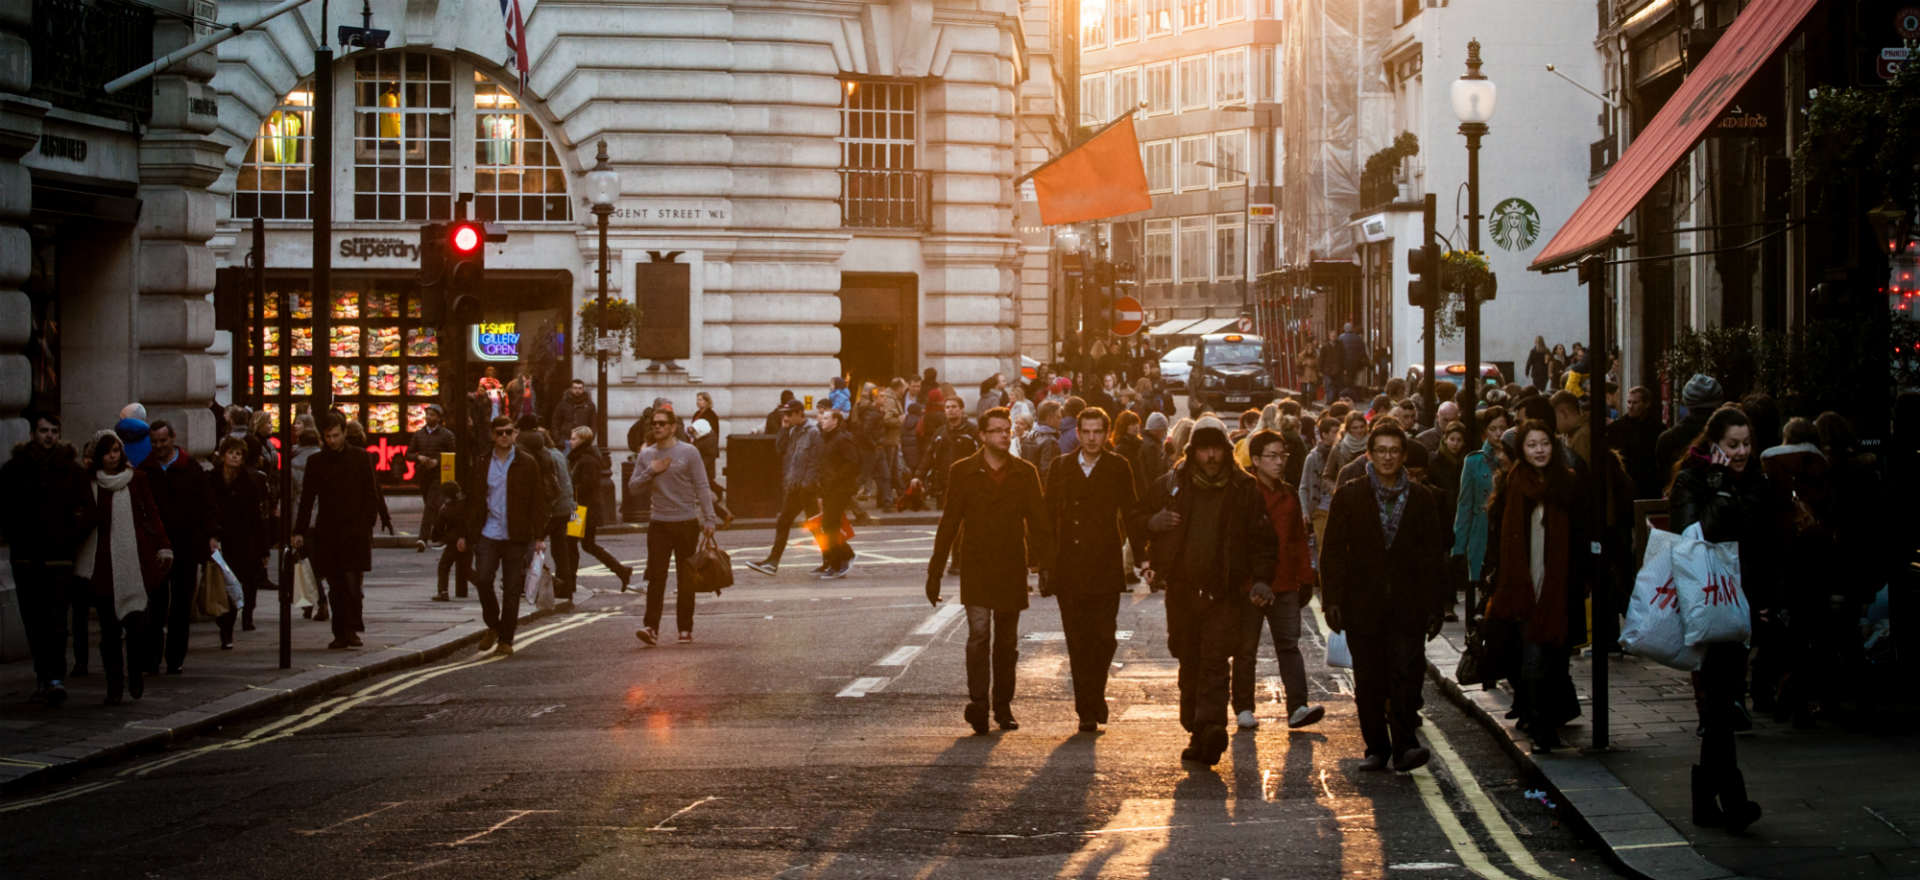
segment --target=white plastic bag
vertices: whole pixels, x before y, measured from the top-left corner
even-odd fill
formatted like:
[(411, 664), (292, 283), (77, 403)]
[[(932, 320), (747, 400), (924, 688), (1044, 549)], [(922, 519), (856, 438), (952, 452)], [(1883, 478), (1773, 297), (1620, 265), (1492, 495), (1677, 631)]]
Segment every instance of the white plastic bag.
[(1667, 531), (1655, 529), (1650, 532), (1619, 641), (1625, 651), (1673, 668), (1691, 671), (1698, 669), (1705, 654), (1702, 648), (1687, 643), (1672, 566), (1673, 548), (1680, 536)]
[(1678, 594), (1686, 643), (1694, 646), (1715, 643), (1744, 643), (1751, 638), (1751, 609), (1742, 588), (1738, 544), (1734, 542), (1712, 543), (1703, 538), (1700, 526), (1696, 523), (1683, 532), (1675, 542), (1672, 553), (1673, 577)]
[(317, 578), (309, 560), (303, 557), (295, 562), (293, 604), (295, 608), (305, 609), (315, 607), (319, 602), (319, 592)]
[(224, 558), (221, 551), (215, 550), (211, 555), (210, 559), (211, 563), (217, 566), (223, 576), (231, 607), (235, 611), (245, 608), (244, 594), (239, 580)]
[(553, 584), (555, 569), (553, 561), (549, 551), (542, 550), (535, 553), (529, 561), (524, 587), (525, 600), (528, 604), (541, 610), (552, 610), (555, 606)]
[(1326, 662), (1329, 667), (1353, 669), (1353, 662), (1346, 635), (1344, 631), (1329, 633), (1327, 641), (1327, 653)]

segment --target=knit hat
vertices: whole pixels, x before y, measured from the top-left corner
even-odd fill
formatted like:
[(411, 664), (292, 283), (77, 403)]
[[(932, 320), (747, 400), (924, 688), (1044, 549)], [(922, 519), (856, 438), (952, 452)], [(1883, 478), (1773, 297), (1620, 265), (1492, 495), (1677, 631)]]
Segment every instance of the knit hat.
[(1152, 412), (1148, 417), (1145, 423), (1145, 431), (1150, 432), (1158, 432), (1162, 434), (1169, 428), (1169, 422), (1167, 416), (1161, 412)]
[(1405, 467), (1426, 469), (1430, 464), (1430, 454), (1425, 445), (1419, 442), (1409, 442), (1404, 444), (1404, 456), (1403, 463)]
[(1721, 385), (1716, 379), (1703, 373), (1696, 373), (1686, 382), (1681, 394), (1681, 404), (1689, 409), (1716, 407), (1725, 401), (1725, 396)]
[(1216, 446), (1223, 449), (1232, 449), (1225, 424), (1215, 416), (1205, 416), (1196, 423), (1189, 439), (1186, 452), (1190, 455), (1199, 449), (1209, 446)]
[(1072, 389), (1072, 381), (1068, 378), (1063, 376), (1055, 379), (1051, 386), (1053, 391), (1066, 391)]
[(149, 424), (140, 418), (120, 418), (112, 430), (122, 442), (129, 466), (138, 467), (152, 450)]

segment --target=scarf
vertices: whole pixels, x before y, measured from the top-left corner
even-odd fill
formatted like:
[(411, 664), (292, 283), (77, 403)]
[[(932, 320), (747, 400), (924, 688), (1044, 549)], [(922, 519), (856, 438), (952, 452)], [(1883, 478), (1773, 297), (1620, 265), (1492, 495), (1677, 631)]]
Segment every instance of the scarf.
[(1366, 453), (1366, 435), (1349, 433), (1343, 435), (1324, 458), (1323, 478), (1330, 484), (1337, 484), (1339, 467)]
[[(96, 485), (109, 491), (111, 497), (109, 519), (109, 550), (113, 581), (110, 585), (116, 617), (124, 620), (127, 615), (146, 610), (147, 595), (137, 542), (137, 531), (129, 487), (136, 471), (129, 467), (116, 474), (100, 472), (95, 475)], [(92, 579), (101, 531), (95, 527), (84, 541), (75, 564), (75, 576), (85, 579)]]
[(1368, 461), (1365, 468), (1379, 511), (1385, 547), (1391, 548), (1404, 515), (1406, 495), (1411, 478), (1403, 472), (1397, 488), (1388, 488), (1379, 479), (1372, 463)]
[[(1522, 622), (1526, 640), (1536, 644), (1562, 643), (1567, 637), (1569, 546), (1570, 520), (1565, 506), (1557, 499), (1550, 499), (1546, 479), (1537, 468), (1520, 463), (1507, 474), (1504, 491), (1506, 495), (1500, 523), (1500, 552), (1495, 574), (1496, 584), (1489, 611), (1493, 618)], [(1544, 504), (1545, 547), (1544, 574), (1537, 597), (1529, 559), (1532, 542), (1532, 511)]]
[(1227, 486), (1230, 481), (1231, 472), (1224, 466), (1216, 478), (1209, 478), (1201, 467), (1196, 462), (1190, 470), (1189, 478), (1194, 487), (1200, 489), (1219, 489)]

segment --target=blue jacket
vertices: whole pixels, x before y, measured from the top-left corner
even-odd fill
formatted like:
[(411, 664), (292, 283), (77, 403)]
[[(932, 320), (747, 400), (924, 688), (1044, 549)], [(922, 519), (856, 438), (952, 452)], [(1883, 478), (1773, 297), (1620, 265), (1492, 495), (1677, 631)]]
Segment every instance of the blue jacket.
[(1466, 557), (1469, 578), (1476, 581), (1480, 578), (1487, 546), (1489, 514), (1486, 506), (1493, 486), (1494, 452), (1491, 444), (1484, 444), (1482, 449), (1468, 454), (1463, 464), (1454, 522), (1455, 542), (1450, 555)]
[(852, 408), (851, 391), (845, 387), (831, 390), (827, 396), (830, 407), (844, 414), (849, 414)]

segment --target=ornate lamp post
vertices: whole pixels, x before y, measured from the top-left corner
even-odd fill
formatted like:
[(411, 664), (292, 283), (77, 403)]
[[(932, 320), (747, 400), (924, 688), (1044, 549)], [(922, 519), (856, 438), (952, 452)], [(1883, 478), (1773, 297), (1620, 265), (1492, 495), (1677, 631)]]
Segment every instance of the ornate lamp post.
[(598, 144), (595, 166), (584, 175), (586, 195), (592, 204), (592, 213), (597, 217), (598, 235), (598, 271), (597, 320), (595, 347), (597, 367), (596, 416), (594, 428), (603, 453), (610, 448), (608, 436), (607, 339), (610, 330), (606, 325), (609, 312), (608, 291), (609, 256), (608, 247), (608, 230), (611, 213), (620, 195), (620, 180), (618, 172), (611, 167), (606, 143), (603, 138)]
[[(1460, 123), (1459, 132), (1466, 137), (1468, 160), (1468, 251), (1480, 253), (1480, 225), (1479, 158), (1480, 140), (1489, 130), (1487, 124), (1493, 114), (1496, 97), (1496, 85), (1481, 74), (1480, 43), (1475, 39), (1468, 43), (1466, 75), (1452, 83), (1450, 96), (1452, 107)], [(1480, 336), (1479, 308), (1476, 291), (1469, 289), (1466, 295), (1464, 389), (1468, 395), (1461, 408), (1470, 438), (1478, 435), (1476, 404), (1481, 395)]]

